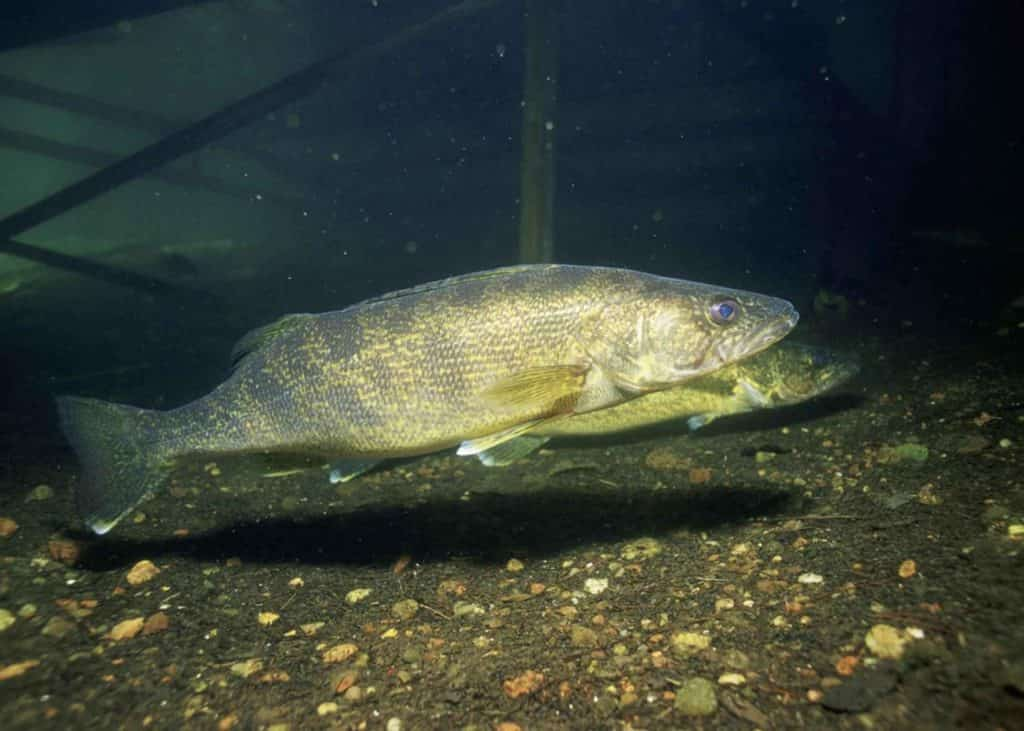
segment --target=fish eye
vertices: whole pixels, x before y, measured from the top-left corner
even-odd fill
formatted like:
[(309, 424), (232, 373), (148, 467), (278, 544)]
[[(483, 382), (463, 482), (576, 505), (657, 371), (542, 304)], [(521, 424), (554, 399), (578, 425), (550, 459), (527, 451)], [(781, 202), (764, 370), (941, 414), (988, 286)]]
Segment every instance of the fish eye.
[(727, 298), (716, 302), (712, 304), (709, 310), (710, 319), (716, 324), (723, 325), (730, 323), (738, 316), (739, 310), (739, 305), (735, 300)]

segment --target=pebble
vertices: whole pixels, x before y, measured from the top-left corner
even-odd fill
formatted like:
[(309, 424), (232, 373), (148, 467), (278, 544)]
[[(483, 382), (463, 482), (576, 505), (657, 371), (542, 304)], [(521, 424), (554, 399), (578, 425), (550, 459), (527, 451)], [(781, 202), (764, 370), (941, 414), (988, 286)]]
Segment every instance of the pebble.
[(36, 605), (32, 603), (26, 603), (20, 607), (17, 613), (20, 618), (25, 619), (32, 619), (37, 613), (38, 609)]
[(486, 614), (486, 610), (480, 605), (476, 603), (461, 601), (456, 601), (453, 606), (453, 613), (455, 617), (464, 618)]
[(712, 714), (717, 710), (718, 704), (715, 685), (707, 679), (698, 677), (686, 680), (677, 691), (674, 704), (676, 710), (687, 716), (707, 716)]
[(151, 580), (161, 571), (150, 560), (142, 560), (133, 565), (126, 575), (126, 580), (130, 585), (135, 586), (142, 584)]
[(670, 639), (670, 644), (672, 649), (675, 654), (685, 657), (693, 655), (708, 648), (711, 643), (711, 638), (707, 635), (702, 634), (695, 632), (677, 632), (672, 635)]
[(597, 633), (588, 627), (581, 625), (572, 625), (570, 632), (570, 638), (572, 646), (581, 647), (597, 647), (599, 640)]
[(26, 502), (41, 501), (45, 501), (51, 499), (53, 496), (53, 490), (48, 484), (40, 484), (31, 490), (26, 498)]
[(241, 677), (247, 678), (263, 669), (263, 661), (257, 658), (252, 658), (247, 660), (235, 663), (229, 667), (232, 673)]
[(662, 549), (660, 542), (656, 539), (652, 537), (642, 537), (625, 544), (621, 551), (621, 557), (628, 561), (644, 560), (655, 556), (661, 553)]
[(170, 624), (168, 615), (163, 612), (158, 612), (149, 616), (145, 621), (142, 631), (143, 635), (150, 635), (168, 630)]
[(1009, 448), (1013, 446), (1013, 441), (1007, 438), (1003, 438), (999, 440), (999, 446), (1002, 448)]
[(1008, 525), (1007, 532), (1009, 538), (1015, 540), (1024, 540), (1024, 524), (1018, 523)]
[(15, 623), (16, 619), (15, 614), (8, 610), (0, 608), (0, 632), (1, 632), (7, 629)]
[(296, 589), (303, 587), (305, 582), (301, 577), (293, 577), (288, 583), (289, 587)]
[(60, 616), (56, 616), (48, 620), (41, 631), (42, 635), (60, 639), (64, 638), (76, 630), (76, 625), (70, 621)]
[(723, 685), (739, 686), (746, 683), (746, 679), (745, 676), (739, 673), (730, 672), (722, 674), (718, 679), (718, 684)]
[(258, 615), (258, 621), (261, 626), (269, 627), (280, 619), (280, 615), (273, 612), (260, 612)]
[(916, 563), (913, 559), (908, 559), (901, 562), (898, 571), (898, 575), (904, 579), (908, 579), (914, 576), (917, 571)]
[(0, 537), (7, 538), (14, 534), (18, 529), (18, 523), (10, 518), (4, 517), (0, 517)]
[(359, 704), (364, 698), (365, 694), (362, 688), (358, 685), (354, 685), (346, 690), (342, 696), (345, 701), (351, 704)]
[(403, 728), (403, 724), (400, 718), (396, 717), (392, 717), (386, 722), (385, 731), (402, 731)]
[(323, 702), (318, 705), (316, 709), (318, 716), (322, 717), (333, 714), (338, 712), (339, 708), (338, 704), (334, 702)]
[(391, 614), (399, 620), (409, 620), (416, 616), (419, 610), (420, 605), (415, 599), (405, 599), (397, 602), (391, 607)]
[(522, 561), (515, 558), (511, 558), (507, 563), (506, 568), (507, 571), (515, 573), (523, 571), (525, 567)]
[(598, 595), (604, 592), (608, 587), (608, 580), (603, 578), (587, 578), (584, 583), (584, 587), (587, 592), (593, 595)]
[(324, 652), (322, 657), (324, 663), (338, 663), (346, 661), (358, 652), (358, 646), (352, 643), (341, 643), (330, 648)]
[(345, 597), (346, 602), (352, 605), (356, 604), (366, 598), (372, 593), (372, 589), (368, 588), (357, 588), (349, 591)]
[(872, 627), (865, 636), (865, 643), (869, 651), (876, 656), (883, 659), (898, 659), (902, 657), (908, 640), (907, 634), (893, 626), (885, 624), (877, 624)]
[(111, 629), (107, 636), (111, 640), (118, 641), (135, 638), (142, 630), (146, 621), (141, 617), (137, 617), (120, 622)]

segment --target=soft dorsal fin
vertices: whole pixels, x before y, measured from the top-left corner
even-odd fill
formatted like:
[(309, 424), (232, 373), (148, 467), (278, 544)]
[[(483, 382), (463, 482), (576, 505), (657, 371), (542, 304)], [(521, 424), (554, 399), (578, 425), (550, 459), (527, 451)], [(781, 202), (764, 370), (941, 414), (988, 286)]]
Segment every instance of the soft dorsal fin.
[(251, 354), (263, 348), (281, 336), (293, 330), (315, 315), (304, 313), (285, 315), (265, 326), (252, 330), (246, 334), (237, 342), (232, 351), (231, 356), (233, 369), (237, 369), (243, 360)]

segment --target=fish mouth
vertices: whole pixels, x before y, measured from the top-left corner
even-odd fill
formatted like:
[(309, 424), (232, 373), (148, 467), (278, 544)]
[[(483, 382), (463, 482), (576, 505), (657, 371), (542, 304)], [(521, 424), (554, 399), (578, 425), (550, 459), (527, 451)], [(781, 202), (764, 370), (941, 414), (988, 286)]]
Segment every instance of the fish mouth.
[(788, 306), (781, 315), (768, 321), (752, 332), (750, 336), (731, 348), (721, 348), (718, 353), (721, 363), (725, 364), (752, 356), (766, 349), (783, 338), (795, 327), (799, 320), (799, 314), (793, 306), (787, 303)]

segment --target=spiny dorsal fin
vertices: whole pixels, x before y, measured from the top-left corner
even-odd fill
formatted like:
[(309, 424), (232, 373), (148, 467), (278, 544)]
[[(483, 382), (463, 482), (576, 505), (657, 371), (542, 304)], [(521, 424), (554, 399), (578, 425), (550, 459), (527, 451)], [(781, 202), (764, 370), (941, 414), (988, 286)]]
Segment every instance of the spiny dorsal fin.
[(253, 330), (244, 335), (236, 344), (233, 349), (231, 355), (233, 369), (237, 369), (241, 363), (246, 357), (268, 345), (282, 335), (291, 331), (298, 326), (315, 315), (299, 313), (284, 316), (267, 325)]
[(443, 290), (455, 285), (468, 282), (501, 279), (520, 273), (532, 270), (539, 270), (561, 266), (556, 264), (528, 264), (504, 267), (480, 272), (468, 273), (426, 283), (376, 296), (360, 301), (351, 307), (356, 307), (384, 302), (429, 292)]

